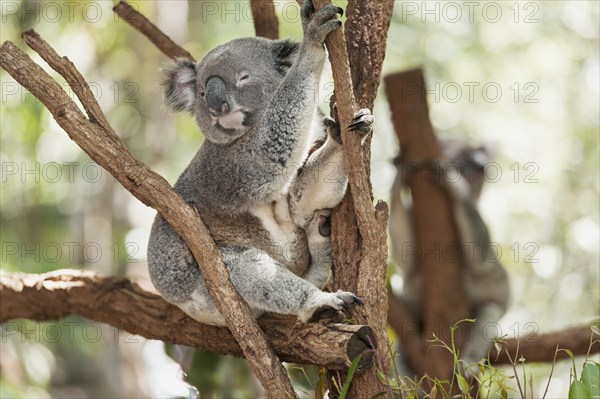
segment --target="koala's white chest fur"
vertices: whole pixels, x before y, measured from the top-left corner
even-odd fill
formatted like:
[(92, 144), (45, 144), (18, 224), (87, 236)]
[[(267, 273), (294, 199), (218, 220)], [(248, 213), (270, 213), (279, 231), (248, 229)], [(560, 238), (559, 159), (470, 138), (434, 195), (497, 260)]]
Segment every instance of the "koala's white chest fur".
[(260, 220), (265, 230), (267, 230), (274, 244), (280, 247), (281, 251), (289, 244), (297, 241), (297, 227), (292, 220), (287, 202), (285, 198), (281, 199), (272, 203), (254, 207), (250, 212)]

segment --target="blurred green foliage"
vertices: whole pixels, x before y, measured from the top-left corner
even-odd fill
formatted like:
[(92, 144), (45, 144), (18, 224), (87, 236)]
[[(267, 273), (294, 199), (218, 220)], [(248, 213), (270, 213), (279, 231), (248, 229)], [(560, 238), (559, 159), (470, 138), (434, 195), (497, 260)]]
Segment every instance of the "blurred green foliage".
[[(599, 314), (599, 134), (599, 3), (594, 1), (496, 2), (430, 2), (396, 1), (384, 68), (384, 74), (422, 65), (426, 70), (431, 119), (439, 136), (494, 143), (502, 176), (486, 185), (481, 209), (502, 252), (502, 261), (510, 271), (515, 305), (499, 326), (502, 333), (510, 337), (588, 321)], [(0, 155), (1, 166), (0, 221), (2, 271), (43, 272), (61, 268), (84, 268), (129, 277), (147, 285), (145, 247), (154, 212), (134, 199), (80, 150), (55, 123), (44, 107), (1, 70)], [(161, 104), (160, 69), (169, 61), (144, 37), (113, 15), (111, 1), (58, 2), (4, 0), (0, 4), (0, 36), (27, 50), (18, 33), (34, 27), (60, 54), (68, 56), (88, 80), (109, 120), (135, 156), (174, 183), (203, 140), (191, 116), (167, 114)], [(58, 323), (13, 322), (2, 325), (0, 397), (162, 397), (192, 394), (174, 381), (183, 379), (159, 345), (76, 318), (68, 318)], [(139, 10), (198, 58), (216, 45), (237, 37), (254, 35), (248, 1), (132, 1)], [(206, 354), (192, 354), (186, 379), (206, 397), (252, 397), (261, 393), (242, 361)], [(385, 97), (381, 93), (375, 107), (376, 122), (373, 146), (373, 183), (376, 197), (386, 199), (395, 171), (389, 162), (398, 152)], [(278, 1), (281, 37), (302, 37), (295, 1)], [(568, 364), (558, 364), (549, 394), (558, 397), (568, 392)], [(317, 370), (310, 369), (308, 378), (295, 370), (295, 382), (307, 392), (316, 384)], [(536, 392), (543, 389), (549, 366), (541, 365), (531, 368)], [(332, 78), (324, 73), (319, 101), (325, 106)], [(42, 326), (64, 332), (57, 341), (43, 332)], [(101, 340), (90, 339), (91, 327), (103, 332)], [(32, 55), (66, 89), (64, 81)]]

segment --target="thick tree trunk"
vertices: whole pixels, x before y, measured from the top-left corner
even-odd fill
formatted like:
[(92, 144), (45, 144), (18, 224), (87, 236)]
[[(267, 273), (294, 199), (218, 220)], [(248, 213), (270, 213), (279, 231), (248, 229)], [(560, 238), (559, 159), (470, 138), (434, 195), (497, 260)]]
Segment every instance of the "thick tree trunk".
[[(466, 295), (462, 282), (462, 256), (446, 256), (446, 251), (451, 249), (460, 253), (461, 247), (456, 231), (451, 206), (451, 201), (446, 192), (435, 178), (437, 172), (427, 167), (415, 168), (415, 174), (407, 177), (412, 193), (416, 227), (416, 242), (419, 243), (417, 261), (422, 269), (422, 282), (424, 310), (423, 315), (423, 334), (425, 340), (433, 340), (433, 334), (450, 345), (449, 329), (453, 324), (469, 317), (470, 312)], [(429, 120), (424, 79), (421, 69), (385, 76), (386, 93), (392, 112), (393, 123), (399, 140), (404, 162), (408, 165), (418, 165), (424, 161), (441, 159), (441, 151)], [(429, 376), (452, 381), (453, 361), (452, 355), (445, 349), (429, 343), (424, 349), (427, 353), (424, 363), (424, 370)], [(460, 349), (461, 343), (459, 338), (455, 346)], [(457, 330), (457, 338), (465, 336)]]
[[(340, 31), (331, 32), (326, 42), (332, 66), (339, 120), (342, 130), (342, 138), (344, 145), (344, 164), (349, 177), (349, 190), (342, 203), (334, 211), (332, 225), (332, 239), (334, 288), (355, 292), (365, 303), (364, 307), (356, 309), (353, 315), (358, 322), (372, 327), (375, 335), (379, 361), (387, 358), (387, 290), (385, 284), (387, 261), (387, 205), (381, 201), (374, 209), (370, 177), (370, 137), (366, 145), (361, 147), (357, 137), (346, 130), (358, 108), (372, 108), (380, 81), (381, 69), (385, 53), (387, 34), (394, 2), (390, 0), (348, 1), (345, 35)], [(377, 378), (377, 369), (373, 368), (365, 373), (354, 377), (348, 396), (354, 398), (364, 398), (371, 397), (385, 390)], [(315, 8), (320, 8), (330, 1), (314, 0)]]

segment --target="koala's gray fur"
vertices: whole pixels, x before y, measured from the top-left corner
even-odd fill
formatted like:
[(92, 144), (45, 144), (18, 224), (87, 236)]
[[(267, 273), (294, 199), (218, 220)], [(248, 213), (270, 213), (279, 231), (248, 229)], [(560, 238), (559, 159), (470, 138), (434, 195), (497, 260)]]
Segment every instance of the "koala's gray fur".
[[(330, 210), (342, 200), (347, 184), (338, 129), (330, 124), (327, 130), (318, 116), (313, 95), (319, 81), (325, 57), (324, 40), (328, 33), (341, 25), (335, 16), (342, 10), (330, 4), (315, 13), (311, 0), (306, 0), (301, 11), (304, 34), (302, 43), (254, 38), (237, 39), (213, 49), (197, 64), (181, 60), (168, 73), (165, 89), (167, 103), (175, 110), (192, 112), (206, 139), (201, 148), (175, 185), (175, 190), (200, 213), (221, 251), (233, 284), (257, 317), (264, 311), (296, 315), (305, 322), (317, 315), (320, 310), (330, 308), (340, 311), (361, 300), (349, 292), (328, 293), (321, 291), (328, 279), (331, 267), (330, 237), (325, 233)], [(154, 285), (165, 299), (177, 305), (193, 318), (205, 323), (224, 325), (224, 320), (212, 302), (197, 264), (181, 239), (159, 214), (152, 228), (148, 252), (149, 272)], [(354, 121), (359, 134), (367, 135), (373, 120), (368, 110), (361, 110)], [(329, 164), (335, 167), (334, 173), (327, 180), (318, 174)], [(309, 156), (310, 144), (323, 138), (325, 143)]]
[[(444, 160), (435, 164), (438, 171), (435, 176), (451, 196), (454, 217), (463, 247), (463, 257), (466, 261), (463, 277), (464, 285), (476, 324), (472, 327), (464, 347), (460, 353), (460, 365), (466, 373), (475, 374), (479, 368), (472, 366), (486, 357), (493, 337), (485, 337), (486, 327), (493, 323), (497, 323), (507, 310), (510, 299), (510, 287), (505, 269), (491, 253), (483, 253), (491, 248), (489, 232), (476, 207), (484, 181), (484, 169), (490, 158), (488, 150), (484, 147), (473, 147), (461, 140), (443, 140), (441, 144)], [(420, 322), (422, 309), (422, 285), (421, 274), (417, 263), (418, 245), (415, 239), (413, 216), (410, 203), (403, 202), (402, 191), (406, 188), (407, 168), (399, 159), (397, 163), (398, 171), (392, 190), (389, 226), (393, 257), (403, 273), (403, 284), (402, 299), (414, 320)], [(397, 366), (401, 374), (411, 375), (406, 361), (402, 358)], [(452, 172), (453, 178), (447, 175)]]

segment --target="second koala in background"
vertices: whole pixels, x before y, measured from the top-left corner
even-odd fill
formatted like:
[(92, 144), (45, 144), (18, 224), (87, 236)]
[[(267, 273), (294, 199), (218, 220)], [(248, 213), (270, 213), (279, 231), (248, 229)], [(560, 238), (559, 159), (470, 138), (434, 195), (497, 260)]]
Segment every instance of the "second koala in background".
[[(477, 373), (477, 368), (472, 365), (487, 357), (492, 337), (485, 336), (486, 326), (498, 322), (507, 310), (510, 299), (510, 288), (506, 271), (493, 253), (488, 230), (478, 210), (477, 205), (485, 178), (485, 167), (490, 157), (489, 151), (483, 146), (474, 147), (461, 140), (444, 140), (440, 142), (444, 159), (435, 167), (440, 171), (436, 175), (439, 179), (438, 183), (446, 189), (451, 199), (454, 217), (460, 239), (463, 244), (465, 265), (463, 283), (472, 311), (470, 317), (476, 320), (460, 353), (460, 366), (468, 373)], [(418, 258), (419, 245), (414, 234), (414, 217), (410, 202), (403, 203), (402, 192), (407, 189), (408, 166), (398, 161), (396, 178), (392, 188), (389, 224), (393, 257), (403, 273), (403, 289), (401, 298), (412, 317), (419, 325), (422, 321), (422, 281)], [(399, 359), (398, 366), (400, 376), (406, 375), (413, 376), (405, 359)], [(451, 170), (452, 179), (448, 176)]]

